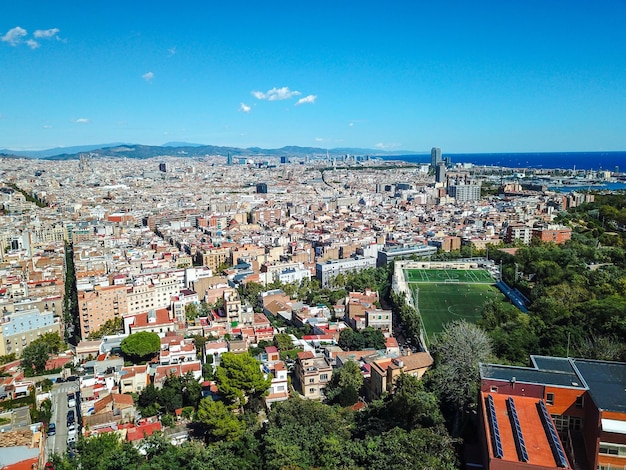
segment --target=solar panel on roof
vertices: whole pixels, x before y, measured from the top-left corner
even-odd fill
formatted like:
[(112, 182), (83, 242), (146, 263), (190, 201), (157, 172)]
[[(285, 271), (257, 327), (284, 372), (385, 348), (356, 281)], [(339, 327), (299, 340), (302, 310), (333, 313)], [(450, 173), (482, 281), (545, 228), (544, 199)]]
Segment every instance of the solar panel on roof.
[(498, 423), (497, 421), (494, 403), (491, 395), (488, 395), (485, 401), (487, 406), (488, 416), (491, 433), (494, 456), (498, 458), (503, 458), (503, 449), (500, 436)]
[(547, 409), (543, 401), (539, 401), (538, 405), (542, 422), (556, 462), (559, 467), (567, 469), (568, 465), (562, 445)]
[(513, 398), (509, 397), (506, 401), (509, 412), (509, 417), (512, 423), (513, 435), (515, 442), (519, 460), (523, 462), (528, 462), (529, 458), (521, 428), (518, 416)]

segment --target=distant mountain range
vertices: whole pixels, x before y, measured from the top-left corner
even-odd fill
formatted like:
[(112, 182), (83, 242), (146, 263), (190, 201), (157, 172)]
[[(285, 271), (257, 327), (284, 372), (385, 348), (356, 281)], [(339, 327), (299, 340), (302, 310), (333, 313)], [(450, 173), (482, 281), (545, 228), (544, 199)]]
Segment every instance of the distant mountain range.
[(272, 157), (300, 157), (318, 155), (343, 155), (347, 154), (356, 155), (384, 156), (413, 154), (426, 152), (417, 152), (408, 150), (388, 151), (358, 148), (337, 148), (329, 149), (310, 147), (288, 146), (277, 149), (264, 149), (256, 147), (247, 148), (227, 147), (179, 142), (169, 142), (161, 146), (151, 146), (135, 144), (116, 143), (67, 147), (60, 147), (44, 150), (21, 151), (8, 149), (0, 149), (0, 156), (17, 158), (21, 157), (51, 160), (63, 160), (78, 159), (82, 153), (90, 153), (97, 157), (110, 158), (126, 158), (143, 159), (170, 156), (184, 157), (225, 156), (229, 154), (235, 157), (257, 157), (261, 156)]

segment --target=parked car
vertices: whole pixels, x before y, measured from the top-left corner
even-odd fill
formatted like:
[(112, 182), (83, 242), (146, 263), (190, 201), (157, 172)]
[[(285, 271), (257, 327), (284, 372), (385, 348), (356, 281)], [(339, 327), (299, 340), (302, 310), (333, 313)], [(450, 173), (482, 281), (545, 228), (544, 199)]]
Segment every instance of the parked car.
[(67, 424), (68, 426), (73, 423), (75, 422), (75, 411), (72, 409), (70, 409), (67, 414)]
[(49, 423), (48, 428), (48, 433), (47, 431), (48, 436), (52, 436), (56, 434), (56, 427), (55, 423)]

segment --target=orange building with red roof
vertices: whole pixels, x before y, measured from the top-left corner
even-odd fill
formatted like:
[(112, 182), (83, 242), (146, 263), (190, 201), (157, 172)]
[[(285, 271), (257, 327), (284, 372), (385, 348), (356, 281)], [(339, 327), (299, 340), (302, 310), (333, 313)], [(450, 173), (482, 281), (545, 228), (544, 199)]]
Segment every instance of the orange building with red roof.
[[(532, 397), (514, 396), (502, 394), (481, 392), (479, 405), (481, 410), (482, 428), (486, 433), (482, 435), (487, 451), (488, 468), (497, 470), (520, 469), (561, 469), (570, 467), (559, 439), (553, 442), (551, 436), (557, 436), (552, 419), (545, 426), (539, 406), (540, 400)], [(565, 467), (558, 455), (565, 457)]]

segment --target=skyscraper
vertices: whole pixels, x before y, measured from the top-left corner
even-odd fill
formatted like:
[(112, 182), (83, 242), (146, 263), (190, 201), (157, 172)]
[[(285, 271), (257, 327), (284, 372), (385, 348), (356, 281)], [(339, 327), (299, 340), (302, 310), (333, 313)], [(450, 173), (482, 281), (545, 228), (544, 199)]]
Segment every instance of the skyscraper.
[(431, 150), (431, 167), (435, 170), (437, 166), (442, 160), (441, 148), (435, 147), (434, 146)]
[(441, 162), (436, 165), (435, 170), (435, 180), (438, 184), (445, 181), (446, 171), (446, 166), (445, 162)]

